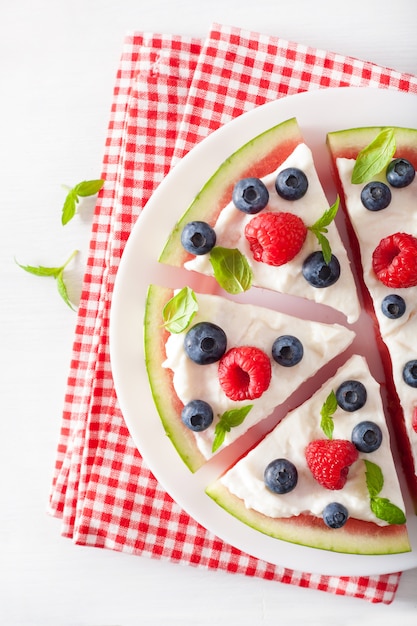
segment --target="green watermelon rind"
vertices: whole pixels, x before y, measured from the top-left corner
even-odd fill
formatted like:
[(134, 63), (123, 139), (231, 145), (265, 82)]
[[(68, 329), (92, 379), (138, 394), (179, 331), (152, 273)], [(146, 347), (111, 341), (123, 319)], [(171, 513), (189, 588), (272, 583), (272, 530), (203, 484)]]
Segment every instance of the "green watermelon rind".
[[(359, 268), (358, 273), (361, 277), (360, 251), (359, 245), (344, 204), (345, 200), (342, 190), (342, 186), (336, 164), (337, 158), (356, 158), (359, 152), (372, 142), (380, 132), (388, 127), (394, 129), (396, 144), (396, 151), (393, 157), (400, 157), (408, 159), (415, 165), (417, 164), (417, 129), (413, 128), (394, 126), (370, 126), (366, 127), (356, 127), (327, 133), (326, 142), (331, 156), (333, 167), (333, 174), (342, 199), (342, 206), (347, 218), (347, 227), (353, 256), (356, 260)], [(391, 370), (389, 353), (380, 335), (371, 297), (362, 281), (361, 286), (365, 307), (374, 321), (377, 339), (386, 376), (386, 384), (393, 399), (389, 407), (404, 473), (408, 484), (414, 510), (417, 516), (417, 469), (414, 463), (402, 408), (400, 407)]]
[[(359, 152), (373, 141), (378, 134), (389, 126), (372, 126), (368, 127), (358, 127), (331, 132), (327, 133), (327, 144), (330, 149), (333, 159), (341, 157), (348, 158), (355, 158)], [(417, 156), (417, 129), (394, 126), (390, 126), (394, 131), (397, 149), (395, 153), (400, 153), (402, 157), (416, 160)]]
[(320, 518), (303, 514), (286, 518), (271, 518), (245, 506), (244, 501), (232, 494), (218, 479), (206, 489), (206, 493), (220, 506), (227, 512), (252, 528), (273, 538), (308, 547), (347, 554), (370, 555), (381, 555), (407, 553), (411, 551), (407, 530), (405, 525), (378, 526), (374, 523), (351, 519), (340, 529), (329, 529)]
[(182, 405), (175, 392), (172, 380), (172, 371), (161, 366), (166, 358), (165, 344), (169, 334), (163, 327), (163, 321), (162, 312), (165, 305), (174, 293), (172, 289), (155, 285), (149, 285), (145, 308), (144, 325), (144, 349), (146, 369), (153, 399), (165, 431), (180, 456), (190, 471), (194, 472), (202, 466), (206, 460), (198, 449), (193, 433), (183, 425), (180, 417)]
[(227, 158), (207, 181), (174, 227), (159, 258), (159, 262), (176, 267), (182, 267), (186, 261), (192, 259), (192, 255), (185, 251), (181, 243), (181, 233), (185, 225), (190, 221), (197, 220), (205, 221), (213, 227), (220, 212), (230, 201), (234, 184), (240, 179), (249, 176), (262, 177), (274, 171), (292, 152), (303, 139), (296, 118), (291, 118), (272, 127), (250, 140)]

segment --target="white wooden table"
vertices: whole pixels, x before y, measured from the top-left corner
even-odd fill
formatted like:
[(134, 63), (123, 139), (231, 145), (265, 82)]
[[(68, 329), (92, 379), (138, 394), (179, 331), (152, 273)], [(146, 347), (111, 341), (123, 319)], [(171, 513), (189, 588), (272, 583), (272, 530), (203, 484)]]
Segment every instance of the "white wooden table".
[(45, 513), (59, 429), (76, 316), (58, 297), (53, 281), (30, 276), (16, 267), (14, 258), (23, 263), (52, 265), (63, 261), (74, 248), (80, 250), (72, 277), (78, 290), (86, 258), (91, 221), (86, 217), (62, 228), (57, 217), (64, 196), (61, 185), (99, 176), (115, 74), (125, 32), (135, 29), (204, 36), (212, 22), (236, 25), (365, 59), (399, 70), (417, 74), (416, 6), (414, 0), (350, 0), (343, 5), (329, 0), (214, 0), (197, 2), (189, 0), (3, 0), (0, 5), (0, 71), (1, 75), (0, 156), (0, 273), (1, 304), (0, 311), (1, 406), (0, 625), (11, 626), (129, 626), (139, 624), (231, 624), (239, 626), (265, 624), (307, 625), (340, 624), (380, 624), (395, 619), (404, 625), (415, 624), (417, 605), (417, 569), (404, 573), (396, 600), (389, 607), (268, 582), (93, 549), (79, 548), (60, 536), (59, 522)]

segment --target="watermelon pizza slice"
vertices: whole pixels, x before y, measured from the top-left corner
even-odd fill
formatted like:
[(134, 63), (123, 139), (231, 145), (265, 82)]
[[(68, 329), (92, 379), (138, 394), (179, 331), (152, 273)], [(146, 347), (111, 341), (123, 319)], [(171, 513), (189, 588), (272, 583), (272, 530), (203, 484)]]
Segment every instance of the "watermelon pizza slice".
[(333, 159), (337, 184), (348, 220), (352, 245), (366, 305), (373, 319), (386, 376), (391, 411), (399, 442), (399, 447), (417, 506), (417, 212), (417, 178), (414, 171), (417, 166), (417, 130), (404, 128), (366, 127), (329, 133), (327, 140)]
[(379, 385), (371, 375), (365, 360), (362, 356), (353, 355), (325, 384), (304, 403), (286, 415), (274, 429), (207, 488), (208, 495), (227, 511), (248, 525), (273, 537), (299, 544), (338, 552), (358, 554), (384, 554), (410, 551), (405, 514), (405, 507), (391, 451), (389, 431), (385, 420)]
[(298, 388), (349, 347), (355, 336), (353, 332), (341, 325), (307, 321), (260, 306), (234, 301), (219, 295), (197, 293), (188, 287), (173, 291), (169, 288), (151, 285), (148, 292), (144, 326), (144, 339), (146, 366), (154, 400), (166, 432), (189, 469), (194, 472), (215, 454), (243, 435), (247, 430), (268, 416)]
[(311, 302), (323, 304), (343, 313), (349, 323), (354, 323), (360, 315), (360, 306), (348, 257), (335, 223), (335, 218), (338, 208), (338, 198), (330, 207), (317, 174), (311, 150), (305, 143), (296, 119), (292, 118), (269, 129), (251, 140), (235, 152), (213, 173), (174, 227), (159, 258), (160, 262), (206, 275), (214, 276), (222, 288), (233, 294), (248, 290), (253, 286), (299, 297)]

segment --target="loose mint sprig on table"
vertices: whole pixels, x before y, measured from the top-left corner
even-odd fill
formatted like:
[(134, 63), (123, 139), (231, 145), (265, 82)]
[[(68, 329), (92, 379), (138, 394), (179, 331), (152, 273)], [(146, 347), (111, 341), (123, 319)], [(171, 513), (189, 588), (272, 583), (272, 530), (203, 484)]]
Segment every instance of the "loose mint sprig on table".
[[(100, 191), (106, 181), (102, 179), (96, 179), (94, 180), (84, 181), (79, 183), (72, 188), (66, 187), (68, 191), (62, 210), (61, 222), (64, 226), (75, 216), (77, 204), (80, 202), (80, 198), (94, 195)], [(67, 266), (78, 252), (76, 249), (62, 266), (54, 267), (23, 265), (16, 261), (17, 265), (27, 272), (37, 276), (55, 278), (59, 294), (67, 305), (73, 310), (75, 310), (69, 298), (66, 284), (64, 278), (64, 272)]]
[(73, 310), (75, 310), (69, 298), (67, 289), (64, 278), (64, 272), (66, 268), (79, 251), (75, 250), (65, 262), (64, 264), (58, 267), (34, 266), (21, 264), (16, 261), (17, 265), (27, 272), (34, 275), (42, 277), (52, 277), (56, 279), (57, 288), (60, 295), (66, 304)]
[(65, 187), (68, 191), (62, 210), (62, 215), (61, 220), (63, 225), (65, 225), (75, 216), (77, 205), (80, 201), (80, 198), (92, 196), (99, 192), (103, 186), (105, 181), (101, 179), (97, 179), (95, 180), (83, 181), (74, 186), (73, 188)]

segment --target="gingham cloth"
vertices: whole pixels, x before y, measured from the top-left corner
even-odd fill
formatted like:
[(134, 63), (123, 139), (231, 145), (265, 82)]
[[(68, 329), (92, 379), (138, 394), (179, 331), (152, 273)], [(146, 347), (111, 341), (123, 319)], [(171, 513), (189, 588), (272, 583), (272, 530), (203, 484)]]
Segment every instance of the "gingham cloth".
[(102, 173), (106, 183), (98, 198), (93, 223), (89, 255), (79, 310), (56, 462), (48, 508), (50, 514), (62, 519), (62, 534), (78, 544), (105, 548), (242, 574), (388, 604), (394, 599), (401, 573), (364, 577), (334, 577), (294, 571), (261, 561), (226, 544), (203, 528), (176, 504), (157, 482), (133, 444), (119, 408), (112, 379), (109, 355), (109, 313), (115, 277), (125, 244), (138, 215), (153, 191), (170, 169), (188, 150), (218, 127), (244, 112), (271, 100), (306, 90), (340, 86), (370, 86), (417, 92), (417, 78), (366, 62), (253, 32), (215, 24), (204, 41), (182, 36), (134, 32), (126, 36), (117, 74)]

